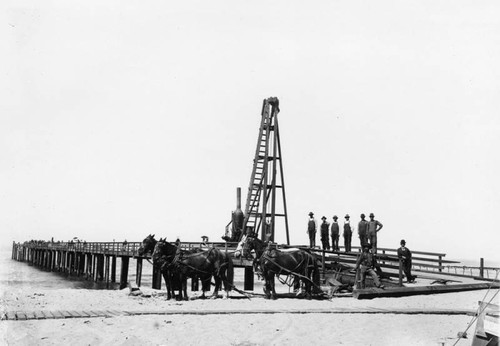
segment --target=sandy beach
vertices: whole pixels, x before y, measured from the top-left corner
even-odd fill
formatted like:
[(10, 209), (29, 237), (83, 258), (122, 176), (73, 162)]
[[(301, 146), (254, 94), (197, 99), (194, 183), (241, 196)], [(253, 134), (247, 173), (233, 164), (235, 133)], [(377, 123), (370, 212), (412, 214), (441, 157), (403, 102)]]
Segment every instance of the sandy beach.
[[(465, 330), (473, 317), (465, 313), (477, 310), (477, 302), (484, 299), (487, 290), (400, 298), (382, 298), (370, 300), (357, 300), (350, 297), (334, 298), (330, 300), (309, 300), (286, 298), (270, 301), (257, 296), (247, 300), (236, 293), (234, 299), (175, 301), (165, 299), (164, 291), (142, 288), (143, 296), (131, 296), (129, 290), (52, 289), (3, 291), (0, 305), (3, 313), (10, 311), (114, 311), (109, 317), (88, 317), (18, 321), (4, 320), (0, 322), (1, 343), (7, 345), (57, 345), (70, 343), (76, 345), (170, 345), (174, 344), (191, 345), (302, 345), (307, 343), (345, 345), (453, 345), (457, 339), (457, 333)], [(461, 339), (457, 345), (469, 345), (474, 329), (473, 325), (469, 330), (469, 339)]]

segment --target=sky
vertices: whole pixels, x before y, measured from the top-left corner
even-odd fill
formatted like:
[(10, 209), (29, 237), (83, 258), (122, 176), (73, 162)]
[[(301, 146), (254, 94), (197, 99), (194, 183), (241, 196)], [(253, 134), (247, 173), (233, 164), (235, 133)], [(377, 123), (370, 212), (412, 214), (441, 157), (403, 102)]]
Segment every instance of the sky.
[[(0, 226), (2, 243), (38, 239), (66, 240), (76, 237), (90, 241), (140, 241), (150, 233), (172, 240), (200, 241), (203, 234), (218, 242), (236, 206), (236, 188), (241, 186), (244, 202), (250, 178), (263, 99), (276, 96), (281, 101), (279, 119), (291, 244), (307, 244), (307, 214), (312, 210), (317, 218), (350, 215), (356, 223), (360, 213), (373, 213), (384, 226), (379, 235), (379, 247), (397, 248), (402, 238), (410, 249), (446, 253), (448, 258), (499, 263), (497, 219), (500, 208), (500, 164), (497, 152), (500, 147), (500, 40), (499, 3), (495, 1), (251, 1), (57, 1), (10, 0), (2, 2), (0, 14)], [(284, 229), (277, 229), (276, 241), (286, 242)]]

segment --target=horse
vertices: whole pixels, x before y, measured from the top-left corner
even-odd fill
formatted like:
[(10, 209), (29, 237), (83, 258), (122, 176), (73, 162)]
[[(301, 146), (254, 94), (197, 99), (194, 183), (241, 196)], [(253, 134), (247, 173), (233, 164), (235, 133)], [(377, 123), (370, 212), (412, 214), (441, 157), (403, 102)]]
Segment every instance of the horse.
[[(182, 287), (181, 283), (177, 274), (172, 271), (166, 270), (162, 270), (162, 275), (164, 279), (167, 291), (167, 300), (169, 300), (176, 297), (175, 293), (174, 286)], [(155, 239), (155, 235), (150, 234), (143, 240), (142, 244), (138, 250), (138, 255), (143, 256), (148, 254), (152, 255), (155, 247), (158, 241)], [(161, 263), (153, 260), (153, 266), (157, 268), (161, 266)], [(180, 288), (179, 293), (181, 297), (183, 296)]]
[(317, 262), (314, 256), (306, 250), (300, 249), (291, 249), (284, 251), (279, 250), (270, 246), (267, 246), (265, 242), (255, 237), (249, 235), (246, 239), (243, 248), (243, 255), (248, 258), (251, 250), (255, 250), (254, 267), (258, 273), (260, 271), (265, 281), (264, 291), (267, 299), (276, 299), (275, 282), (275, 276), (284, 275), (293, 277), (295, 286), (299, 283), (299, 279), (304, 283), (305, 287), (306, 298), (311, 300), (312, 296), (311, 286), (314, 286), (314, 292), (319, 292), (320, 282), (319, 270)]
[(229, 297), (229, 293), (233, 287), (234, 275), (234, 270), (232, 261), (229, 255), (215, 248), (210, 248), (195, 252), (191, 251), (183, 250), (164, 240), (157, 242), (152, 255), (154, 261), (161, 263), (162, 269), (177, 272), (180, 276), (184, 295), (184, 299), (188, 300), (186, 284), (187, 277), (194, 278), (200, 278), (202, 282), (203, 297), (207, 287), (209, 288), (212, 276), (214, 277), (215, 283), (214, 291), (211, 298), (217, 298), (220, 287), (222, 282), (226, 293), (225, 298)]

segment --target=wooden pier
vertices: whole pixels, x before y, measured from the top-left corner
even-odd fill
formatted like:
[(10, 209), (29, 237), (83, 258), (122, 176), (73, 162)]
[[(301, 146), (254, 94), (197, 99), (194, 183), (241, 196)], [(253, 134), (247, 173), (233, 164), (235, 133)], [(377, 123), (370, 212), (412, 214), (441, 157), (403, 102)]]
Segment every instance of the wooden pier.
[[(22, 243), (13, 243), (12, 250), (12, 259), (25, 262), (45, 270), (59, 272), (89, 280), (102, 283), (108, 288), (113, 288), (117, 286), (121, 289), (126, 287), (129, 281), (129, 276), (130, 261), (136, 261), (135, 284), (141, 286), (144, 259), (150, 261), (150, 255), (138, 256), (138, 250), (143, 243), (138, 242), (44, 242), (33, 241)], [(439, 274), (440, 278), (453, 277), (467, 278), (484, 282), (494, 282), (494, 287), (498, 287), (498, 276), (499, 268), (485, 267), (482, 258), (480, 262), (480, 266), (466, 273), (464, 265), (462, 274), (456, 273), (456, 268), (462, 268), (457, 261), (445, 259), (446, 254), (417, 251), (412, 251), (412, 271), (419, 277), (431, 274)], [(359, 290), (354, 296), (359, 299), (369, 299), (375, 297), (397, 296), (451, 292), (454, 288), (417, 287), (405, 287), (402, 280), (403, 276), (400, 262), (397, 256), (397, 249), (379, 248), (378, 259), (379, 264), (384, 273), (385, 280), (391, 286), (391, 290), (379, 290), (369, 289), (365, 292)], [(321, 266), (322, 279), (324, 284), (328, 277), (336, 276), (339, 266), (352, 269), (361, 250), (359, 247), (353, 247), (351, 252), (321, 250), (317, 248), (309, 249), (316, 257)], [(243, 290), (253, 291), (255, 277), (251, 261), (239, 258), (233, 258), (233, 263), (236, 268), (244, 268), (244, 285)], [(231, 253), (235, 251), (237, 243), (221, 242), (208, 243), (208, 245)], [(161, 290), (162, 282), (161, 273), (153, 266), (152, 273), (152, 288)], [(198, 242), (183, 242), (180, 246), (187, 249), (201, 247), (202, 243)], [(462, 286), (456, 286), (456, 290), (482, 289), (479, 283)], [(355, 285), (354, 276), (349, 274), (343, 277), (344, 283)], [(198, 280), (192, 280), (190, 288), (194, 291), (198, 290)], [(450, 266), (455, 267), (455, 272), (450, 272)], [(490, 270), (496, 273), (490, 278)], [(299, 245), (290, 247), (308, 248)], [(116, 273), (119, 267), (121, 272)]]
[[(135, 284), (141, 286), (144, 260), (150, 260), (150, 255), (138, 256), (138, 250), (142, 242), (41, 242), (35, 241), (22, 243), (13, 243), (12, 250), (12, 259), (32, 265), (48, 271), (58, 272), (88, 280), (105, 283), (107, 289), (119, 284), (120, 289), (127, 287), (130, 264), (130, 260), (136, 260)], [(234, 267), (245, 268), (245, 290), (253, 290), (253, 269), (250, 261), (243, 259), (233, 259)], [(152, 278), (152, 288), (161, 290), (162, 280), (160, 271), (153, 267)], [(219, 242), (208, 244), (226, 251), (234, 251), (237, 244), (233, 243)], [(181, 243), (181, 247), (186, 248), (200, 247), (201, 243), (196, 242), (192, 243)], [(191, 284), (193, 290), (197, 290), (197, 282)], [(120, 272), (117, 277), (117, 268), (120, 268)]]

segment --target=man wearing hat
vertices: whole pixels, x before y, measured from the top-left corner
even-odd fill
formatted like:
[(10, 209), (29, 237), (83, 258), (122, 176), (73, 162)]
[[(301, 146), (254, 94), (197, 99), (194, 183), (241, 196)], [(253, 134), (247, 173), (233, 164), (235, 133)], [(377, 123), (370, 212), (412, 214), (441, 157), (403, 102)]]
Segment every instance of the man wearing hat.
[(379, 279), (375, 270), (377, 266), (376, 260), (374, 254), (370, 252), (371, 246), (370, 244), (366, 244), (363, 246), (363, 250), (356, 262), (355, 271), (356, 269), (356, 277), (360, 279), (359, 286), (361, 286), (356, 288), (365, 288), (365, 284), (366, 274), (371, 276), (376, 287), (380, 288), (384, 288)]
[(370, 220), (368, 223), (368, 241), (369, 239), (371, 246), (372, 244), (372, 251), (373, 253), (377, 253), (377, 233), (382, 229), (383, 225), (378, 221), (374, 219), (374, 214), (370, 212), (369, 218), (370, 216)]
[(331, 230), (332, 246), (332, 250), (335, 251), (339, 251), (339, 226), (337, 222), (338, 217), (335, 214), (333, 217), (333, 221), (331, 225)]
[(405, 245), (407, 244), (406, 243), (404, 239), (400, 242), (401, 247), (397, 250), (398, 257), (399, 259), (402, 263), (403, 270), (409, 284), (414, 282), (414, 278), (411, 273), (412, 261), (411, 256), (412, 258), (411, 252)]
[(330, 249), (329, 238), (329, 224), (326, 220), (328, 219), (324, 216), (322, 216), (322, 222), (320, 228), (320, 233), (323, 250), (328, 250)]
[(350, 223), (350, 217), (347, 213), (345, 216), (344, 229), (343, 235), (344, 239), (345, 252), (351, 252), (351, 251), (352, 229)]
[(315, 247), (315, 239), (317, 228), (316, 221), (314, 218), (314, 213), (310, 211), (309, 215), (308, 228), (307, 232), (309, 236), (310, 243), (310, 247), (312, 248)]
[(209, 239), (208, 236), (204, 236), (200, 237), (202, 238), (202, 244), (201, 242), (200, 247), (205, 248), (209, 247), (208, 242)]
[(361, 214), (360, 217), (361, 219), (358, 224), (358, 234), (360, 241), (360, 246), (363, 247), (363, 245), (367, 244), (368, 242), (367, 234), (368, 232), (368, 221), (365, 220), (365, 214)]

